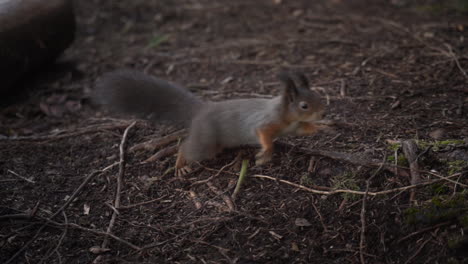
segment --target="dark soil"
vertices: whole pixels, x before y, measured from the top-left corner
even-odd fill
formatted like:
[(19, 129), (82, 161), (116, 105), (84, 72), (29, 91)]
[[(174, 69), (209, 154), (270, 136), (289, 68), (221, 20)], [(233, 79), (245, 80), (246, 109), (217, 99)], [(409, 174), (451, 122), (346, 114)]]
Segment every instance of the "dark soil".
[[(76, 41), (57, 64), (24, 83), (27, 91), (0, 108), (0, 263), (19, 253), (10, 263), (91, 263), (99, 256), (89, 250), (103, 245), (105, 232), (111, 220), (117, 185), (118, 165), (102, 173), (93, 173), (119, 161), (119, 148), (124, 130), (132, 122), (127, 119), (114, 119), (91, 104), (90, 93), (98, 76), (112, 69), (134, 68), (187, 86), (199, 95), (212, 100), (277, 95), (280, 85), (275, 74), (284, 69), (304, 72), (311, 79), (312, 87), (329, 100), (327, 118), (347, 124), (332, 132), (306, 137), (281, 138), (272, 162), (263, 166), (249, 166), (247, 180), (232, 209), (227, 202), (237, 179), (239, 165), (217, 172), (237, 157), (237, 150), (226, 151), (216, 159), (203, 162), (203, 167), (182, 180), (172, 176), (175, 155), (148, 163), (141, 163), (155, 153), (149, 151), (127, 152), (120, 202), (112, 232), (115, 236), (145, 250), (140, 251), (111, 238), (96, 263), (361, 263), (457, 263), (467, 260), (466, 251), (454, 245), (453, 240), (466, 240), (467, 224), (455, 216), (429, 221), (408, 221), (408, 209), (430, 205), (436, 196), (443, 200), (463, 193), (466, 185), (468, 122), (468, 58), (467, 54), (468, 18), (455, 6), (441, 8), (430, 1), (250, 0), (228, 1), (201, 0), (123, 1), (76, 1), (78, 28)], [(281, 182), (253, 176), (266, 175), (317, 190), (343, 189), (366, 191), (366, 180), (371, 177), (369, 192), (380, 192), (410, 185), (409, 169), (390, 169), (395, 163), (393, 142), (408, 139), (423, 140), (438, 148), (420, 147), (421, 183), (437, 179), (430, 171), (445, 177), (457, 173), (451, 180), (415, 188), (415, 201), (410, 202), (410, 189), (366, 198), (365, 211), (362, 215), (364, 195), (345, 193), (321, 195)], [(127, 136), (127, 147), (171, 133), (175, 129), (139, 120)], [(349, 162), (345, 159), (314, 155), (308, 150), (326, 150), (347, 154), (368, 164)], [(44, 224), (71, 196), (90, 174), (91, 180), (69, 205), (53, 218), (54, 223)], [(253, 165), (255, 149), (249, 149), (244, 155)], [(385, 156), (389, 166), (377, 169)], [(402, 158), (399, 166), (408, 167)], [(460, 215), (466, 213), (466, 201)], [(195, 183), (211, 177), (206, 183)]]

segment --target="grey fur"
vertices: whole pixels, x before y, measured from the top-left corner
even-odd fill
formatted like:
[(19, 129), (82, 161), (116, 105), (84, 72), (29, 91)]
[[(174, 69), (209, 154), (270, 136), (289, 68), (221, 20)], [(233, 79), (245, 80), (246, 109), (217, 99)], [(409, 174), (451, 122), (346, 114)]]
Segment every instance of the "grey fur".
[(94, 98), (99, 104), (105, 105), (113, 111), (129, 114), (135, 114), (159, 122), (167, 122), (176, 125), (181, 125), (188, 126), (193, 117), (197, 111), (204, 103), (186, 89), (175, 84), (132, 70), (119, 70), (104, 75), (97, 83)]

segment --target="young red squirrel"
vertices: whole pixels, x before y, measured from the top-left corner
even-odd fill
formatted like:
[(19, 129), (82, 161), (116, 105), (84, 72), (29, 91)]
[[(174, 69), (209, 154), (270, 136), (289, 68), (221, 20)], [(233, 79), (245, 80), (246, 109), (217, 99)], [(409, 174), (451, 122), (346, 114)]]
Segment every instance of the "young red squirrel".
[(204, 101), (198, 98), (185, 88), (145, 74), (129, 70), (121, 70), (106, 74), (98, 81), (96, 89), (96, 100), (120, 112), (144, 115), (149, 115), (156, 121), (182, 125), (189, 128), (189, 134), (179, 148), (176, 166), (176, 176), (184, 175), (191, 171), (188, 165), (192, 162), (196, 162), (212, 158), (223, 149), (245, 145), (261, 145), (261, 150), (256, 156), (256, 164), (261, 165), (271, 160), (273, 152), (273, 140), (279, 136), (287, 134), (310, 135), (325, 127), (315, 122), (321, 119), (325, 108), (318, 94), (310, 90), (307, 78), (302, 74), (279, 74), (279, 78), (285, 87), (281, 95), (270, 99), (257, 98), (228, 100), (219, 102)]

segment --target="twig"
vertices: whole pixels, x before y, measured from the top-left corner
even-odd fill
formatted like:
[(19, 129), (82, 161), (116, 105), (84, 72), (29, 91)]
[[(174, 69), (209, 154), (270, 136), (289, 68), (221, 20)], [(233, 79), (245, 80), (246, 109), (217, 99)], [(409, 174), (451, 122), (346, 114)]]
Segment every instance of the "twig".
[(324, 230), (324, 232), (328, 232), (327, 226), (325, 225), (323, 217), (318, 209), (315, 204), (313, 200), (312, 202), (312, 205), (314, 209), (318, 215), (321, 223)]
[(70, 223), (66, 225), (58, 222), (46, 219), (43, 219), (46, 221), (46, 225), (51, 224), (55, 226), (73, 228), (91, 233), (102, 236), (109, 237), (133, 249), (139, 251), (141, 250), (141, 248), (121, 238), (109, 233), (103, 231), (87, 228), (80, 225), (74, 223)]
[(431, 240), (432, 240), (432, 237), (429, 237), (429, 239), (425, 240), (412, 256), (405, 262), (405, 264), (410, 263), (421, 251), (427, 243)]
[(139, 206), (148, 204), (159, 201), (165, 198), (167, 196), (165, 196), (155, 199), (151, 200), (138, 203), (124, 206), (120, 206), (119, 209), (128, 209)]
[(398, 240), (397, 243), (400, 243), (414, 236), (431, 230), (434, 229), (447, 225), (451, 224), (453, 222), (451, 221), (447, 221), (433, 226), (422, 229), (418, 231), (416, 231)]
[(17, 177), (26, 181), (30, 183), (34, 183), (33, 184), (36, 182), (32, 180), (23, 176), (22, 176), (11, 170), (8, 170), (6, 171)]
[(385, 154), (382, 162), (381, 165), (370, 178), (366, 180), (366, 190), (364, 196), (362, 200), (362, 205), (360, 217), (361, 221), (360, 243), (359, 251), (360, 253), (360, 258), (361, 264), (365, 264), (364, 251), (365, 243), (366, 239), (365, 235), (366, 231), (366, 217), (365, 219), (366, 209), (367, 197), (369, 192), (370, 184), (371, 180), (380, 172), (384, 165), (386, 160), (386, 156)]
[[(338, 189), (330, 191), (327, 191), (312, 189), (305, 186), (288, 181), (281, 179), (276, 178), (269, 176), (256, 174), (251, 176), (253, 177), (267, 179), (274, 181), (276, 181), (287, 184), (312, 193), (326, 195), (331, 195), (341, 193), (347, 193), (361, 195), (363, 195), (367, 192), (351, 190), (343, 189)], [(405, 186), (397, 188), (382, 191), (374, 192), (368, 192), (367, 195), (376, 196), (383, 195), (396, 192), (400, 192), (424, 186), (429, 185), (442, 181), (444, 179), (438, 179), (431, 181), (425, 182), (418, 184)], [(456, 173), (448, 177), (449, 178), (455, 177), (460, 175), (460, 173)]]
[(46, 254), (46, 256), (42, 259), (40, 263), (43, 263), (48, 259), (55, 253), (57, 252), (58, 255), (58, 250), (62, 243), (67, 233), (68, 227), (68, 219), (65, 213), (66, 212), (62, 212), (64, 219), (65, 223), (65, 227), (63, 232), (56, 246)]
[[(221, 169), (217, 170), (217, 173), (216, 174), (211, 176), (206, 179), (198, 181), (195, 182), (190, 185), (192, 186), (205, 183), (212, 180), (212, 179), (217, 177), (218, 176), (227, 168), (231, 166), (237, 162), (238, 160), (237, 156), (234, 160), (227, 164), (222, 167)], [(216, 171), (215, 169), (208, 168), (203, 166), (204, 169), (212, 171)], [(239, 155), (238, 157), (240, 157)]]
[[(125, 151), (128, 134), (131, 128), (135, 126), (136, 122), (135, 121), (127, 127), (124, 132), (122, 138), (121, 143), (119, 149), (120, 154), (119, 167), (119, 173), (117, 177), (117, 186), (114, 203), (114, 207), (116, 210), (114, 210), (109, 223), (106, 233), (111, 234), (117, 215), (117, 211), (115, 211), (119, 209), (120, 205), (121, 194), (123, 177), (125, 172)], [(107, 235), (101, 245), (101, 248), (106, 248), (109, 241)]]
[(347, 96), (346, 87), (345, 81), (346, 80), (342, 79), (340, 81), (340, 95), (341, 97), (345, 97)]
[(453, 61), (455, 61), (455, 63), (457, 67), (465, 78), (468, 79), (468, 76), (466, 72), (461, 65), (458, 58), (454, 52), (453, 52), (452, 48), (449, 44), (445, 43), (444, 45), (447, 47), (449, 56), (452, 57)]

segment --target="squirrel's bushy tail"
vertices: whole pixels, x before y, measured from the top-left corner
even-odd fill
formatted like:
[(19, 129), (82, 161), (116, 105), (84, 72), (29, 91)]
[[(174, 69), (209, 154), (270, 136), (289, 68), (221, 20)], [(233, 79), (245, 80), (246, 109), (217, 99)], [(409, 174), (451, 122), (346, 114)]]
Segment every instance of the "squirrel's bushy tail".
[(101, 77), (96, 86), (94, 97), (98, 103), (105, 105), (111, 110), (123, 113), (137, 115), (143, 117), (148, 117), (152, 120), (159, 122), (165, 122), (173, 124), (187, 126), (195, 113), (202, 106), (203, 102), (185, 88), (151, 76), (132, 70), (120, 70), (114, 72), (108, 73)]

